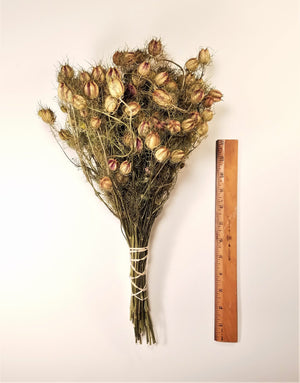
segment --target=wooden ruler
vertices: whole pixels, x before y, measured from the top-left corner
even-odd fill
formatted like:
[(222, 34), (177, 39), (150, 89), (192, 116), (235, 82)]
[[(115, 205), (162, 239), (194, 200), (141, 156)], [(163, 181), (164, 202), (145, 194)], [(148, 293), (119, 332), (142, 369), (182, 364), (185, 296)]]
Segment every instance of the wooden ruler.
[(216, 186), (215, 219), (215, 340), (223, 342), (237, 342), (237, 174), (238, 152), (238, 140), (217, 140), (216, 145)]

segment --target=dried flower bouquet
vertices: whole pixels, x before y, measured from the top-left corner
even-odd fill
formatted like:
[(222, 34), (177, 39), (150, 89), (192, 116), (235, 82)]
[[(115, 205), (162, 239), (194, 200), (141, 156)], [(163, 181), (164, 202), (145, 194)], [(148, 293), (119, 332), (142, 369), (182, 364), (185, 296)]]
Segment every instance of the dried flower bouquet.
[[(213, 117), (212, 105), (222, 99), (222, 94), (204, 81), (204, 72), (211, 59), (208, 49), (201, 49), (197, 57), (189, 59), (185, 64), (184, 68), (168, 58), (159, 39), (152, 39), (145, 48), (132, 51), (116, 51), (113, 56), (114, 67), (105, 67), (99, 64), (88, 71), (75, 72), (69, 64), (62, 65), (58, 74), (58, 93), (60, 109), (66, 114), (65, 128), (59, 128), (56, 123), (56, 116), (50, 108), (41, 108), (38, 113), (44, 122), (48, 123), (58, 143), (63, 142), (77, 153), (77, 161), (68, 157), (74, 164), (82, 169), (87, 180), (91, 185), (96, 195), (120, 221), (122, 230), (130, 248), (131, 260), (131, 294), (130, 317), (133, 322), (136, 342), (142, 343), (142, 336), (146, 335), (147, 344), (156, 342), (150, 313), (147, 280), (148, 241), (153, 224), (169, 196), (170, 192), (176, 181), (176, 177), (188, 156), (206, 136), (208, 131), (208, 123)], [(67, 156), (64, 146), (60, 144)]]

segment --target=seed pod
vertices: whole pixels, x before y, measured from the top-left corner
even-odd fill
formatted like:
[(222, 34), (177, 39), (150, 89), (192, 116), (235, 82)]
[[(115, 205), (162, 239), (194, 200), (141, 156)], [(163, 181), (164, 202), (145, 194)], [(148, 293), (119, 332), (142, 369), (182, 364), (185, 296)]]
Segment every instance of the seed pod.
[(85, 71), (81, 72), (79, 74), (79, 80), (83, 83), (90, 81), (91, 78), (89, 73)]
[(92, 78), (96, 81), (100, 83), (103, 83), (105, 80), (105, 74), (103, 68), (99, 65), (95, 67), (94, 67), (92, 71)]
[(140, 111), (141, 107), (139, 103), (135, 102), (131, 102), (126, 105), (125, 108), (125, 113), (129, 116), (133, 117), (134, 116)]
[(114, 64), (118, 66), (121, 65), (121, 60), (123, 53), (119, 51), (116, 51), (113, 55), (112, 59), (113, 59)]
[(150, 132), (146, 137), (145, 140), (145, 144), (148, 148), (152, 150), (158, 146), (160, 145), (160, 138), (159, 134), (154, 132)]
[(74, 74), (74, 72), (73, 68), (66, 64), (67, 65), (63, 65), (60, 70), (59, 77), (70, 79), (73, 78)]
[(198, 56), (198, 61), (199, 59), (200, 64), (205, 65), (207, 65), (210, 61), (211, 59), (210, 54), (207, 48), (205, 49), (201, 49)]
[(208, 126), (207, 122), (205, 122), (197, 126), (197, 130), (199, 134), (199, 135), (203, 136), (204, 135), (208, 132)]
[(116, 171), (118, 167), (118, 161), (115, 159), (112, 158), (108, 160), (108, 166), (111, 171)]
[(106, 81), (109, 82), (110, 80), (117, 79), (115, 78), (121, 79), (121, 74), (119, 70), (116, 68), (113, 67), (109, 68), (106, 74)]
[(123, 185), (127, 183), (129, 178), (120, 173), (117, 173), (115, 177), (118, 183)]
[(133, 148), (134, 144), (134, 140), (133, 136), (131, 132), (126, 132), (123, 137), (123, 141), (124, 145), (128, 147)]
[(65, 91), (65, 96), (64, 94), (65, 100), (68, 103), (72, 103), (73, 101), (73, 95), (72, 91), (68, 88), (66, 88)]
[(202, 121), (200, 113), (196, 111), (194, 111), (188, 116), (192, 119), (195, 120), (196, 123), (198, 123)]
[(198, 87), (191, 93), (190, 99), (193, 104), (198, 104), (203, 100), (204, 96), (204, 90), (203, 92), (202, 88)]
[(141, 138), (137, 137), (135, 143), (135, 147), (137, 151), (137, 152), (141, 152), (143, 148), (143, 140), (142, 142)]
[(171, 152), (171, 154), (170, 159), (172, 163), (178, 163), (182, 161), (185, 156), (185, 152), (182, 150), (178, 149)]
[(165, 89), (171, 92), (177, 91), (178, 90), (178, 86), (176, 82), (174, 81), (168, 81), (165, 85)]
[(212, 98), (214, 102), (218, 102), (221, 101), (221, 100), (223, 96), (222, 94), (219, 90), (213, 89), (209, 91), (208, 96)]
[(209, 109), (205, 109), (202, 113), (202, 116), (201, 114), (203, 121), (208, 121), (212, 120), (213, 116), (213, 111)]
[(190, 73), (186, 75), (185, 80), (186, 85), (189, 86), (193, 85), (196, 81), (196, 79), (194, 75), (195, 74)]
[(87, 109), (84, 109), (80, 110), (80, 115), (84, 118), (86, 118), (88, 115), (88, 110)]
[(87, 106), (87, 104), (85, 98), (79, 95), (74, 95), (73, 100), (73, 105), (76, 109), (81, 110), (86, 108)]
[(61, 129), (58, 133), (58, 134), (61, 140), (62, 139), (63, 141), (67, 141), (71, 139), (72, 139), (73, 136), (72, 135), (69, 131), (65, 129)]
[(182, 130), (186, 133), (190, 132), (192, 130), (196, 127), (197, 122), (193, 118), (189, 118), (185, 120), (182, 123)]
[(169, 76), (168, 72), (164, 72), (166, 71), (158, 73), (155, 77), (154, 79), (154, 83), (155, 81), (156, 85), (161, 86), (166, 84), (169, 80)]
[(119, 104), (117, 99), (111, 96), (107, 96), (105, 99), (104, 107), (108, 113), (112, 113), (116, 111), (118, 108)]
[(124, 52), (122, 57), (121, 60), (121, 65), (124, 66), (130, 66), (134, 64), (135, 64), (136, 60), (135, 53), (133, 52)]
[(120, 172), (121, 174), (126, 175), (130, 174), (132, 166), (132, 165), (129, 161), (125, 160), (127, 161), (123, 161), (120, 166)]
[(149, 75), (151, 68), (150, 63), (146, 61), (142, 62), (138, 67), (138, 71), (137, 69), (138, 74), (145, 77)]
[(159, 55), (162, 51), (162, 45), (160, 40), (158, 40), (152, 39), (148, 45), (148, 51), (150, 55), (155, 56)]
[(141, 137), (146, 137), (150, 130), (150, 123), (147, 121), (143, 120), (139, 125), (138, 128), (138, 132)]
[(152, 117), (151, 120), (152, 125), (157, 129), (161, 130), (164, 129), (166, 124), (164, 124), (166, 123), (162, 121), (155, 117)]
[(192, 58), (188, 60), (185, 64), (186, 69), (191, 72), (195, 72), (198, 68), (199, 66), (199, 62), (197, 58)]
[(90, 121), (90, 125), (93, 129), (97, 129), (101, 126), (101, 122), (102, 122), (100, 118), (96, 116), (92, 116), (94, 117), (91, 117)]
[(61, 105), (60, 108), (63, 113), (67, 113), (68, 111), (66, 107), (64, 106), (66, 105)]
[(156, 90), (152, 93), (153, 101), (158, 105), (166, 108), (171, 106), (172, 104), (172, 98), (170, 94), (163, 90)]
[(94, 81), (89, 81), (85, 84), (84, 89), (84, 91), (85, 95), (91, 99), (94, 99), (98, 97), (99, 93), (99, 89), (97, 83)]
[(205, 97), (203, 101), (203, 106), (207, 108), (209, 108), (213, 105), (214, 101), (212, 97)]
[(155, 151), (155, 158), (156, 158), (158, 162), (163, 162), (167, 160), (169, 158), (170, 154), (170, 150), (167, 148), (163, 146), (161, 147)]
[(120, 79), (118, 78), (114, 78), (108, 82), (108, 89), (112, 97), (119, 98), (121, 98), (123, 95), (125, 90), (124, 85)]
[(140, 76), (141, 75), (135, 74), (133, 72), (132, 77), (132, 81), (135, 86), (138, 87), (142, 86), (145, 82), (145, 79)]
[(124, 94), (126, 98), (132, 98), (136, 96), (137, 94), (137, 90), (135, 86), (133, 84), (129, 83), (126, 87), (125, 94)]
[(107, 176), (106, 176), (102, 178), (101, 178), (99, 182), (100, 188), (103, 190), (107, 191), (111, 191), (112, 189), (112, 183), (111, 179)]
[(168, 120), (167, 123), (166, 128), (167, 126), (167, 128), (171, 134), (175, 134), (179, 132), (180, 132), (181, 128), (180, 126), (180, 122), (177, 120)]
[(39, 117), (46, 123), (51, 125), (55, 123), (56, 117), (54, 113), (51, 109), (47, 108), (48, 109), (40, 109), (38, 112)]
[(65, 94), (67, 89), (69, 89), (65, 83), (59, 83), (58, 90), (58, 96), (60, 100), (65, 101)]

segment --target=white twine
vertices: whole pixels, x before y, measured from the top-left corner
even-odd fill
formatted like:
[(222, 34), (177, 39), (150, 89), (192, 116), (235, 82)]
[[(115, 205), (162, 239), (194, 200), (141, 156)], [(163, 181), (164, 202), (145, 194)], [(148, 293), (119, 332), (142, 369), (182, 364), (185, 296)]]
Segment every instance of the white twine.
[[(146, 300), (149, 296), (142, 297), (138, 296), (141, 294), (145, 291), (147, 291), (147, 278), (145, 278), (145, 284), (142, 288), (138, 286), (137, 285), (133, 280), (137, 279), (143, 276), (146, 276), (147, 272), (148, 258), (147, 253), (144, 257), (140, 258), (131, 258), (130, 256), (130, 264), (131, 268), (134, 272), (137, 275), (133, 276), (130, 275), (131, 281), (132, 286), (136, 288), (138, 292), (134, 293), (132, 291), (132, 296), (134, 296), (138, 299), (142, 301)], [(133, 262), (139, 262), (144, 260), (146, 260), (146, 262), (145, 267), (143, 272), (139, 272), (132, 263)], [(130, 254), (135, 253), (139, 253), (143, 252), (148, 251), (148, 247), (131, 247), (133, 248), (129, 248)]]

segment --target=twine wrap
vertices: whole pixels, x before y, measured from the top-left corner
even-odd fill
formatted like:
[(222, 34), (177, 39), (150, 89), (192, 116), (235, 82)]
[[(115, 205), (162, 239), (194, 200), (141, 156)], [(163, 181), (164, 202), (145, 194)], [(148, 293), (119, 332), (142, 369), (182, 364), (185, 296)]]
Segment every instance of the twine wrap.
[[(129, 247), (130, 255), (130, 266), (132, 270), (134, 275), (130, 275), (132, 290), (132, 297), (134, 297), (142, 301), (146, 300), (148, 297), (148, 295), (144, 296), (141, 296), (143, 292), (146, 292), (148, 287), (147, 284), (147, 276), (146, 278), (148, 263), (148, 247), (131, 247), (130, 249)], [(144, 286), (141, 287), (136, 284), (135, 281), (143, 277), (145, 277), (145, 282)], [(143, 271), (141, 271), (137, 270), (137, 263), (143, 261), (145, 260), (145, 265)], [(132, 258), (132, 253), (143, 253), (141, 252), (146, 252), (146, 254), (141, 258)], [(135, 293), (133, 292), (134, 288), (137, 290)]]

